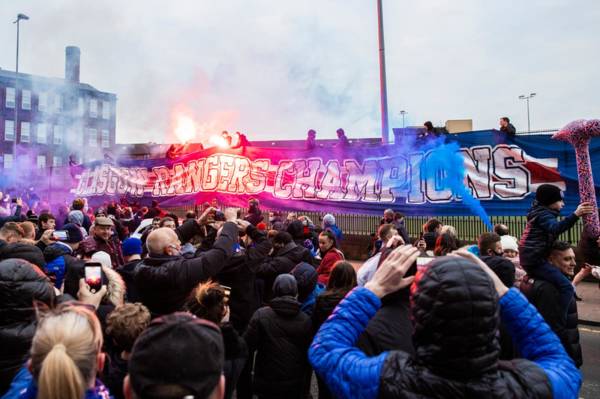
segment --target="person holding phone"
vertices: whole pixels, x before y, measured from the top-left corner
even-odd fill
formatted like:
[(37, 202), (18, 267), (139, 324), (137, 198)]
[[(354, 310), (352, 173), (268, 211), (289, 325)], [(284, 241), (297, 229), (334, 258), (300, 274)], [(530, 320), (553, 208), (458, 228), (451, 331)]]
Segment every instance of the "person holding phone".
[(15, 209), (13, 214), (9, 216), (6, 216), (0, 217), (0, 227), (2, 227), (5, 223), (10, 222), (20, 222), (21, 220), (22, 207), (23, 203), (21, 199), (22, 198), (14, 198)]
[[(55, 276), (55, 288), (62, 289), (65, 276), (68, 270), (80, 270), (83, 262), (75, 257), (75, 253), (78, 249), (80, 244), (83, 240), (83, 235), (79, 227), (74, 224), (65, 224), (62, 230), (52, 232), (55, 242), (44, 249), (44, 257), (47, 263), (46, 267), (47, 271)], [(72, 288), (76, 293), (76, 280)]]
[(211, 249), (189, 258), (182, 256), (180, 239), (174, 230), (167, 228), (160, 228), (153, 231), (149, 234), (146, 244), (150, 255), (142, 261), (137, 270), (135, 280), (143, 304), (147, 306), (154, 316), (166, 314), (181, 310), (191, 291), (198, 283), (214, 276), (222, 270), (228, 260), (233, 254), (234, 245), (239, 240), (236, 209), (227, 209), (225, 213), (226, 221), (221, 228), (214, 244)]

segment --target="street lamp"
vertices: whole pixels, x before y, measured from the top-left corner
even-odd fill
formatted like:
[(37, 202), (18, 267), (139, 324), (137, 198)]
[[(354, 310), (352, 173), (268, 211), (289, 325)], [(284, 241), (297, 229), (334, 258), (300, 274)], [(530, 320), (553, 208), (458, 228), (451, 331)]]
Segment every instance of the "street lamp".
[(402, 117), (402, 128), (405, 128), (405, 115), (408, 113), (404, 110), (402, 110), (401, 109), (400, 114)]
[(379, 55), (380, 77), (380, 91), (381, 113), (382, 128), (381, 131), (383, 144), (389, 144), (388, 112), (387, 99), (386, 67), (385, 62), (384, 32), (383, 17), (382, 0), (377, 0), (378, 26)]
[(530, 127), (530, 107), (529, 100), (537, 95), (535, 94), (537, 93), (530, 93), (528, 96), (524, 95), (520, 95), (518, 98), (522, 100), (526, 100), (527, 106), (527, 118), (528, 132), (529, 134), (531, 130)]
[(18, 114), (19, 103), (17, 102), (18, 97), (18, 89), (19, 57), (19, 46), (20, 24), (20, 20), (29, 20), (29, 18), (26, 14), (19, 13), (16, 20), (13, 23), (17, 25), (16, 57), (15, 80), (15, 95), (14, 124), (13, 147), (13, 169), (16, 164), (17, 153), (16, 155), (17, 143)]

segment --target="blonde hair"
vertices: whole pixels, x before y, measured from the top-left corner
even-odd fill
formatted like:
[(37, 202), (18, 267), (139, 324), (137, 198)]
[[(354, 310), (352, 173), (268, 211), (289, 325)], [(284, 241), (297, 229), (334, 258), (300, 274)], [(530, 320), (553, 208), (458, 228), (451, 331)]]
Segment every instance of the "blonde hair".
[(92, 311), (80, 305), (67, 304), (59, 306), (56, 310), (50, 311), (41, 316), (31, 347), (31, 369), (38, 386), (38, 397), (48, 399), (79, 399), (83, 398), (90, 381), (94, 380), (97, 370), (97, 356), (101, 349), (103, 340), (100, 323)]

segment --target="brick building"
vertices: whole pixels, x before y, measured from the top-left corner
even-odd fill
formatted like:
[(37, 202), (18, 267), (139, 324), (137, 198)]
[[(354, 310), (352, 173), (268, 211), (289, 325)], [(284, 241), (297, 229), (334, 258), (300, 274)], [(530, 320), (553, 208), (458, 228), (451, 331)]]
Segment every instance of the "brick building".
[[(19, 73), (17, 87), (15, 91), (15, 72), (0, 69), (0, 168), (7, 174), (11, 169), (16, 168), (14, 150), (16, 140), (18, 165), (36, 165), (38, 169), (57, 168), (68, 165), (69, 156), (73, 154), (79, 159), (86, 161), (98, 156), (114, 147), (116, 131), (116, 94), (103, 92), (79, 80), (80, 64), (80, 49), (69, 45), (66, 49), (65, 78), (53, 78)], [(18, 107), (18, 123), (15, 124), (15, 107)], [(28, 162), (21, 162), (24, 156)]]

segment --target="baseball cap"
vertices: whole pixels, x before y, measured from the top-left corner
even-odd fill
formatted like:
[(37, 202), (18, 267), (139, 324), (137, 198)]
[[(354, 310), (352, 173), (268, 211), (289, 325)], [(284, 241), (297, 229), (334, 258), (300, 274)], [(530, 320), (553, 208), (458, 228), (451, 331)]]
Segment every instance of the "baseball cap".
[(188, 313), (179, 312), (154, 319), (136, 341), (129, 362), (129, 373), (132, 388), (138, 397), (148, 398), (192, 396), (196, 398), (207, 398), (218, 384), (223, 371), (224, 361), (224, 346), (220, 329), (212, 322), (198, 318)]
[(114, 226), (114, 224), (112, 220), (110, 218), (102, 216), (100, 216), (96, 218), (94, 224), (97, 226)]

